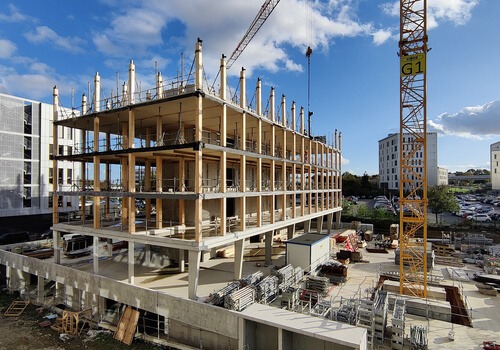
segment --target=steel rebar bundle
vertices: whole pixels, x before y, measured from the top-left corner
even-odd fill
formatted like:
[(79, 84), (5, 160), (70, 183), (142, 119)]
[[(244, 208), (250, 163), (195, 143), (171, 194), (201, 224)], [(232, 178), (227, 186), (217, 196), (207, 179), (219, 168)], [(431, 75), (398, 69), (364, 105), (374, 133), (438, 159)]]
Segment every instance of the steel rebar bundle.
[(271, 302), (276, 299), (279, 293), (278, 284), (279, 286), (279, 281), (277, 276), (267, 276), (261, 280), (256, 286), (256, 301), (263, 303), (267, 303)]
[(246, 287), (242, 288), (231, 293), (224, 298), (224, 308), (236, 311), (241, 311), (249, 306), (254, 303), (255, 299), (255, 287), (251, 285)]
[(209, 302), (214, 305), (218, 306), (222, 306), (224, 305), (225, 297), (234, 291), (239, 289), (239, 282), (232, 282), (227, 285), (227, 286), (223, 288), (218, 291), (214, 292), (209, 295)]
[(293, 267), (290, 264), (278, 270), (273, 270), (273, 274), (278, 277), (279, 283), (279, 290), (282, 292), (286, 290), (295, 282), (295, 277), (294, 279), (295, 272)]
[(255, 285), (261, 281), (263, 279), (264, 275), (262, 271), (257, 271), (257, 272), (250, 274), (246, 276), (239, 280), (241, 286), (244, 287), (250, 285)]

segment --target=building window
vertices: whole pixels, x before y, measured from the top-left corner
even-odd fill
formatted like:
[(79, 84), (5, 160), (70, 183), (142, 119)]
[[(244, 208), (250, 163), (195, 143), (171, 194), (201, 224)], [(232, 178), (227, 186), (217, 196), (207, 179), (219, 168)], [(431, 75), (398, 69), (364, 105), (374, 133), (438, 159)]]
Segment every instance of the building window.
[(31, 207), (31, 188), (29, 187), (24, 187), (23, 192), (23, 206), (24, 208), (28, 208)]
[(32, 141), (31, 137), (25, 136), (24, 139), (24, 159), (31, 159), (32, 155)]
[(63, 184), (64, 181), (63, 176), (63, 169), (58, 169), (58, 182), (59, 184)]
[(67, 202), (66, 207), (72, 207), (72, 202), (70, 198), (68, 201), (67, 199), (67, 201), (66, 204)]
[(53, 144), (49, 144), (49, 155), (52, 156), (53, 156)]
[(67, 169), (67, 182), (68, 184), (72, 184), (72, 169)]
[(51, 208), (53, 207), (53, 199), (52, 195), (49, 194), (48, 201), (48, 207)]
[(62, 145), (59, 146), (58, 155), (64, 155), (64, 146)]
[(49, 168), (49, 174), (48, 176), (49, 180), (49, 184), (53, 184), (53, 168)]

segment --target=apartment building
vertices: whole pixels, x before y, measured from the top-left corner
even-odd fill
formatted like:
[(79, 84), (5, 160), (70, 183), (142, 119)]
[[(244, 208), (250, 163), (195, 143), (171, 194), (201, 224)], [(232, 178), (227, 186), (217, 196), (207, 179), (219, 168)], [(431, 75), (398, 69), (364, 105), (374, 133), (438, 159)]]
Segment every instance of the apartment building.
[[(58, 112), (53, 125), (81, 131), (82, 143), (73, 145), (72, 153), (61, 152), (58, 133), (54, 135), (53, 175), (58, 174), (62, 163), (81, 169), (81, 179), (71, 188), (54, 183), (53, 191), (55, 199), (71, 197), (81, 202), (80, 209), (91, 203), (91, 211), (66, 216), (55, 206), (53, 213), (54, 244), (58, 246), (61, 232), (77, 233), (94, 236), (95, 247), (101, 239), (128, 241), (128, 282), (134, 284), (134, 247), (145, 244), (148, 251), (154, 246), (169, 250), (169, 257), (175, 257), (183, 270), (185, 255), (189, 263), (189, 298), (196, 300), (200, 260), (210, 257), (218, 247), (235, 246), (234, 276), (241, 279), (244, 242), (251, 238), (265, 238), (266, 249), (270, 250), (274, 233), (285, 229), (292, 238), (297, 224), (310, 232), (311, 221), (315, 219), (318, 232), (340, 222), (341, 206), (341, 134), (336, 131), (330, 144), (322, 137), (312, 137), (306, 133), (303, 108), (297, 108), (294, 102), (288, 107), (284, 94), (277, 103), (274, 88), (270, 89), (267, 102), (263, 103), (263, 91), (260, 78), (256, 83), (251, 104), (247, 100), (247, 84), (244, 68), (240, 73), (238, 95), (230, 96), (224, 56), (220, 59), (219, 92), (203, 80), (202, 41), (197, 41), (192, 70), (185, 80), (164, 80), (160, 72), (156, 76), (156, 86), (144, 91), (136, 91), (135, 64), (130, 62), (128, 82), (123, 85), (121, 94), (101, 100), (100, 77), (96, 73), (92, 101), (82, 97), (81, 116), (61, 115), (57, 88), (54, 88), (54, 110)], [(136, 207), (144, 203), (145, 218), (138, 219)], [(119, 216), (112, 212), (112, 203), (121, 203)], [(98, 254), (94, 254), (94, 272), (98, 272)]]
[(491, 174), (491, 178), (492, 190), (496, 190), (496, 191), (500, 190), (500, 142), (497, 142), (490, 145), (490, 160), (491, 168), (490, 170)]
[[(400, 164), (400, 151), (399, 149), (400, 137), (399, 133), (388, 134), (386, 138), (379, 140), (379, 187), (391, 190), (399, 190)], [(447, 169), (438, 166), (438, 142), (437, 133), (427, 133), (427, 160), (427, 182), (428, 186), (447, 185), (448, 183)], [(417, 162), (423, 163), (423, 151), (416, 152), (415, 158)], [(413, 137), (411, 135), (404, 133), (405, 142), (410, 141), (406, 139)], [(417, 174), (423, 174), (423, 167), (417, 169)]]
[[(53, 153), (53, 105), (5, 94), (0, 94), (0, 145), (1, 149), (0, 158), (0, 217), (8, 217), (47, 214), (52, 214), (54, 205), (50, 193), (54, 179), (49, 155)], [(73, 145), (80, 143), (80, 134), (71, 128), (59, 127), (57, 142), (60, 152), (71, 152)], [(72, 186), (74, 180), (78, 178), (80, 173), (80, 168), (74, 169), (71, 162), (62, 161), (59, 166), (56, 178), (61, 186)], [(60, 196), (57, 201), (60, 212), (65, 212), (78, 209), (78, 199), (71, 197)], [(61, 109), (60, 114), (71, 115), (72, 111), (67, 109)]]

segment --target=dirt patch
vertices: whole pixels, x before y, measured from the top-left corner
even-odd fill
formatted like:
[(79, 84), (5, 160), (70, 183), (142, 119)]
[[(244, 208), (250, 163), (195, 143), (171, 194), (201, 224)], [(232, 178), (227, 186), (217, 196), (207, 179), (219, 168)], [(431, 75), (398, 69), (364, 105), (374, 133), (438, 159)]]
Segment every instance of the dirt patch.
[(82, 331), (82, 335), (77, 337), (70, 337), (65, 340), (60, 339), (60, 334), (48, 327), (44, 328), (40, 327), (40, 323), (48, 320), (44, 317), (51, 312), (46, 309), (40, 308), (32, 304), (29, 305), (20, 316), (14, 317), (7, 317), (3, 314), (13, 301), (20, 300), (5, 292), (0, 292), (0, 350), (43, 350), (64, 350), (77, 349), (100, 350), (104, 349), (109, 350), (123, 350), (127, 349), (140, 350), (172, 349), (170, 348), (157, 346), (135, 339), (131, 346), (128, 346), (115, 340), (111, 332), (93, 330), (88, 334)]

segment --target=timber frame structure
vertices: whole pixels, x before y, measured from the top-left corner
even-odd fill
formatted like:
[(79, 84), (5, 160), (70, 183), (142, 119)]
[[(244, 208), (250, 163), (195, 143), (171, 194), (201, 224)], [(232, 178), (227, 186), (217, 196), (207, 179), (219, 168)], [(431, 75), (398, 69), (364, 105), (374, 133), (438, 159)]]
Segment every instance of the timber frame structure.
[[(82, 97), (81, 116), (66, 116), (61, 113), (58, 90), (54, 87), (53, 179), (58, 179), (58, 162), (68, 161), (81, 166), (83, 177), (66, 186), (53, 182), (53, 203), (57, 203), (60, 196), (78, 196), (80, 200), (79, 214), (61, 217), (58, 208), (54, 205), (53, 220), (55, 259), (59, 261), (61, 232), (93, 236), (95, 246), (101, 240), (127, 241), (129, 251), (128, 282), (134, 284), (134, 245), (157, 246), (176, 251), (182, 267), (187, 250), (189, 266), (189, 298), (196, 299), (200, 260), (217, 248), (232, 245), (235, 249), (234, 278), (241, 278), (244, 241), (255, 236), (265, 237), (267, 249), (271, 245), (273, 233), (287, 228), (289, 238), (293, 237), (296, 225), (304, 225), (304, 232), (310, 232), (311, 220), (317, 219), (317, 231), (321, 233), (323, 222), (330, 231), (334, 222), (339, 223), (342, 206), (341, 179), (341, 134), (336, 131), (330, 145), (326, 144), (326, 137), (313, 137), (305, 132), (303, 107), (298, 114), (294, 101), (288, 113), (284, 94), (276, 109), (274, 87), (270, 91), (267, 109), (263, 112), (261, 80), (257, 80), (254, 97), (255, 108), (248, 107), (245, 69), (240, 70), (239, 96), (228, 97), (225, 55), (220, 60), (220, 92), (203, 82), (202, 41), (197, 40), (192, 72), (186, 79), (164, 82), (160, 72), (156, 77), (156, 86), (144, 93), (136, 90), (135, 65), (130, 61), (128, 82), (122, 85), (122, 94), (101, 100), (100, 76), (95, 74), (94, 93), (89, 107), (86, 96)], [(71, 155), (58, 146), (58, 125), (82, 131), (82, 144), (74, 146)], [(99, 255), (94, 251), (94, 273), (98, 273)], [(145, 203), (144, 218), (137, 215), (140, 203)], [(117, 202), (121, 211), (112, 212)]]

